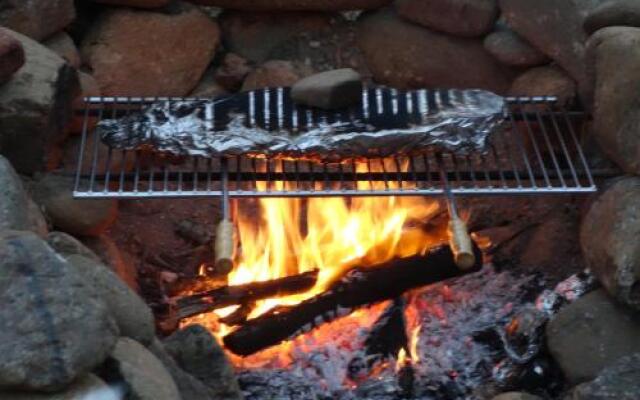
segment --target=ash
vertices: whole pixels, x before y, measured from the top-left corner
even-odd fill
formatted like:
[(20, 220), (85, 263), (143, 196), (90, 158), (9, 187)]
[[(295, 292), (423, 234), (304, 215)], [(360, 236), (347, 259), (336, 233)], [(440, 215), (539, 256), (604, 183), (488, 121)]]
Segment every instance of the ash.
[[(347, 316), (299, 337), (285, 348), (278, 347), (271, 358), (262, 354), (261, 363), (248, 362), (240, 369), (238, 378), (247, 400), (332, 399), (342, 400), (459, 399), (482, 399), (496, 391), (524, 389), (546, 395), (560, 379), (544, 350), (543, 329), (546, 322), (562, 305), (574, 300), (592, 288), (592, 279), (586, 274), (574, 275), (553, 288), (548, 288), (543, 277), (518, 275), (507, 271), (498, 272), (488, 265), (480, 272), (424, 288), (408, 294), (407, 319), (407, 335), (420, 325), (414, 355), (419, 356), (408, 367), (397, 369), (395, 360), (387, 360), (369, 377), (357, 382), (350, 381), (347, 369), (350, 361), (362, 354), (362, 344), (371, 328), (372, 322), (383, 310), (382, 303), (367, 310), (369, 318), (356, 327), (358, 319)], [(288, 362), (282, 365), (283, 351)]]

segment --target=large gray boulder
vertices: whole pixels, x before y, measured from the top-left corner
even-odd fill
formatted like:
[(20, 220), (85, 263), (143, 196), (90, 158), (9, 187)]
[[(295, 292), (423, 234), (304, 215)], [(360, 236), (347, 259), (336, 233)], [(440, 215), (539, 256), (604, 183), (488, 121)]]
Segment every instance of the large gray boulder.
[(0, 231), (7, 230), (17, 230), (32, 231), (42, 236), (47, 235), (47, 225), (43, 215), (25, 190), (21, 180), (7, 159), (0, 155)]
[(96, 261), (81, 255), (70, 255), (65, 258), (85, 279), (86, 284), (92, 289), (104, 300), (120, 331), (120, 335), (128, 337), (148, 346), (155, 336), (155, 323), (153, 313), (143, 300), (121, 280), (107, 267)]
[(227, 359), (223, 349), (207, 329), (199, 325), (190, 325), (174, 333), (165, 339), (163, 343), (166, 350), (183, 370), (195, 377), (215, 392), (217, 398), (232, 399), (241, 399), (240, 390), (232, 367)]
[(626, 356), (618, 360), (604, 369), (593, 381), (579, 385), (573, 390), (568, 400), (635, 400), (640, 399), (640, 353)]
[(585, 260), (588, 266), (610, 294), (623, 303), (640, 311), (640, 177), (626, 177), (616, 182), (603, 193), (591, 206), (583, 220), (580, 235), (580, 241)]
[(499, 0), (502, 16), (511, 28), (565, 69), (579, 84), (581, 93), (588, 91), (589, 83), (585, 68), (585, 44), (587, 37), (582, 28), (584, 20), (590, 10), (608, 0), (537, 0), (533, 2), (529, 0)]
[(34, 39), (39, 41), (61, 30), (72, 22), (75, 17), (74, 0), (3, 0), (0, 9), (0, 25), (21, 33)]
[(0, 319), (2, 326), (0, 333), (0, 387), (41, 391), (54, 391), (63, 389), (76, 379), (102, 363), (112, 350), (118, 336), (118, 329), (100, 295), (86, 284), (84, 277), (32, 232), (6, 231), (0, 234), (0, 270), (2, 274), (0, 281)]
[(584, 22), (584, 29), (588, 35), (607, 26), (625, 26), (640, 27), (640, 3), (636, 0), (617, 0), (604, 3), (590, 12)]
[(395, 4), (400, 16), (410, 21), (417, 23), (434, 30), (459, 36), (468, 37), (481, 36), (491, 31), (498, 16), (499, 12), (496, 0), (398, 0)]
[(117, 343), (111, 356), (116, 362), (117, 372), (122, 378), (126, 384), (129, 390), (127, 399), (134, 400), (181, 400), (181, 396), (173, 379), (160, 360), (155, 356), (141, 344), (129, 338), (120, 338)]
[(196, 7), (183, 2), (177, 2), (174, 8), (165, 13), (125, 8), (111, 8), (102, 13), (82, 41), (80, 50), (84, 63), (91, 69), (103, 95), (160, 96), (185, 96), (196, 86), (205, 70), (214, 57), (219, 40), (219, 31), (217, 23)]
[(588, 41), (588, 60), (595, 83), (593, 113), (593, 134), (603, 152), (626, 172), (640, 175), (640, 140), (638, 134), (640, 127), (640, 28), (622, 27), (611, 27), (598, 30)]
[(34, 199), (44, 211), (54, 227), (64, 232), (78, 236), (97, 236), (104, 232), (116, 220), (118, 209), (118, 203), (115, 199), (81, 200), (73, 199), (74, 178), (53, 174), (44, 174), (30, 186)]
[(59, 56), (42, 45), (27, 37), (15, 32), (6, 31), (21, 43), (25, 52), (26, 62), (0, 90), (0, 153), (8, 158), (19, 172), (28, 174), (45, 169), (51, 160), (52, 148), (64, 139), (64, 128), (71, 116), (71, 103), (80, 92), (77, 72)]
[(640, 352), (640, 315), (616, 303), (605, 291), (601, 289), (588, 294), (562, 309), (548, 324), (546, 328), (547, 344), (550, 352), (559, 365), (568, 381), (573, 384), (579, 383), (594, 379), (602, 369), (621, 357), (636, 352)]
[(388, 9), (364, 16), (359, 20), (358, 35), (359, 45), (376, 82), (400, 88), (433, 87), (478, 88), (491, 90), (497, 93), (506, 93), (512, 74), (485, 50), (480, 39), (459, 38), (436, 32), (405, 21)]
[(369, 9), (378, 8), (390, 3), (393, 0), (191, 0), (195, 3), (227, 9), (231, 9), (253, 11), (333, 11), (348, 10)]
[(9, 80), (12, 75), (24, 65), (25, 59), (24, 49), (23, 49), (22, 44), (5, 29), (0, 28), (0, 84)]

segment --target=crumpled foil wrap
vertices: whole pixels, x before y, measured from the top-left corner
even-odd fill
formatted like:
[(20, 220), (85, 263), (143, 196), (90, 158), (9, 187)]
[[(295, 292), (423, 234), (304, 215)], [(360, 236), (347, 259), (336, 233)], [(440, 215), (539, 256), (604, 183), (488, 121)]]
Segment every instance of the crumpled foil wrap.
[(291, 101), (288, 88), (263, 89), (215, 99), (194, 99), (158, 101), (144, 106), (140, 111), (119, 118), (101, 120), (97, 128), (102, 141), (113, 148), (126, 149), (148, 149), (177, 156), (197, 156), (210, 157), (254, 154), (298, 158), (318, 158), (324, 160), (339, 160), (344, 158), (381, 157), (397, 154), (414, 154), (430, 147), (462, 154), (486, 151), (490, 135), (500, 129), (505, 119), (505, 100), (498, 95), (482, 90), (426, 90), (404, 91), (379, 87), (364, 89), (360, 103), (350, 109), (327, 111), (296, 105)]

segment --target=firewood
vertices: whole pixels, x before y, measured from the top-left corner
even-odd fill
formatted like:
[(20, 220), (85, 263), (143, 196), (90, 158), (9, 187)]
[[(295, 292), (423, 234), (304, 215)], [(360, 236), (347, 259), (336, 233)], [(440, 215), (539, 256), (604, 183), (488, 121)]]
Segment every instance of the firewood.
[(308, 331), (314, 327), (349, 313), (356, 308), (401, 296), (405, 291), (480, 270), (482, 257), (479, 248), (474, 244), (474, 253), (477, 259), (474, 267), (464, 271), (457, 267), (449, 245), (441, 245), (431, 249), (428, 253), (404, 258), (396, 258), (374, 266), (358, 266), (351, 269), (322, 293), (293, 306), (282, 307), (275, 313), (269, 313), (250, 320), (223, 339), (225, 346), (236, 354), (244, 356), (252, 354)]
[(377, 319), (372, 326), (368, 334), (363, 347), (348, 363), (348, 376), (351, 380), (358, 381), (368, 377), (375, 366), (387, 359), (397, 356), (400, 349), (404, 348), (407, 353), (409, 352), (405, 318), (404, 314), (406, 303), (404, 299), (401, 297), (393, 300), (392, 302)]
[(249, 315), (254, 309), (256, 305), (255, 302), (248, 302), (240, 305), (237, 310), (228, 315), (224, 317), (219, 318), (219, 321), (227, 325), (232, 326), (239, 325), (243, 323), (247, 320)]
[(179, 298), (175, 300), (178, 318), (181, 319), (233, 305), (239, 305), (262, 299), (277, 297), (299, 293), (309, 290), (314, 286), (317, 280), (318, 270), (313, 270), (304, 273), (264, 282), (254, 282), (246, 284), (233, 286), (226, 286), (211, 290)]

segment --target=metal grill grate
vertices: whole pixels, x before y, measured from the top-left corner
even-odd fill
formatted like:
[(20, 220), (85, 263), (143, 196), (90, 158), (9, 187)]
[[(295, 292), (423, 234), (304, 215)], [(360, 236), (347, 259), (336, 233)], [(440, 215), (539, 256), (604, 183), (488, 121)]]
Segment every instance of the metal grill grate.
[(596, 188), (576, 133), (584, 118), (582, 113), (568, 111), (556, 106), (553, 97), (508, 98), (505, 113), (508, 123), (506, 129), (494, 135), (489, 153), (462, 156), (451, 153), (428, 151), (419, 155), (400, 155), (386, 159), (346, 160), (341, 163), (321, 163), (309, 161), (233, 156), (225, 159), (196, 157), (172, 159), (142, 152), (111, 149), (101, 143), (97, 133), (87, 127), (104, 118), (114, 118), (132, 112), (153, 101), (182, 101), (190, 99), (176, 98), (93, 97), (85, 99), (84, 120), (74, 194), (78, 198), (154, 198), (222, 196), (222, 186), (226, 181), (229, 197), (378, 196), (383, 195), (411, 196), (420, 195), (439, 195), (443, 193), (443, 176), (447, 180), (454, 195), (494, 195), (574, 193), (594, 192)]

